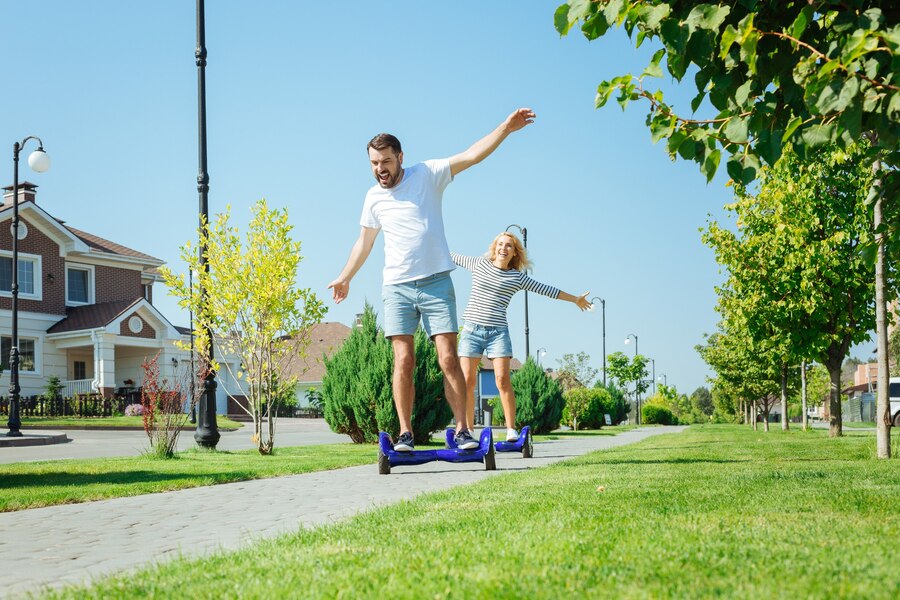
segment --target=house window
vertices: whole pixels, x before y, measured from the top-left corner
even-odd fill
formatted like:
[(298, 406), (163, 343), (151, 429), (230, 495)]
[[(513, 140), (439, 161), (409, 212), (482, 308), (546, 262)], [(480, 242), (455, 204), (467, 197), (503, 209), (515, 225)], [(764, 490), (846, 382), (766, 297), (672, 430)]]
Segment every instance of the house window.
[[(25, 339), (19, 338), (19, 372), (35, 372), (35, 340), (31, 339)], [(0, 340), (0, 354), (2, 354), (2, 360), (0, 364), (5, 372), (10, 369), (10, 355), (12, 344), (12, 338), (8, 336), (3, 336)]]
[[(28, 255), (24, 256), (20, 253), (18, 259), (18, 272), (19, 298), (40, 299), (40, 278), (41, 268), (40, 257)], [(4, 252), (0, 256), (0, 292), (4, 295), (11, 295), (12, 287), (12, 254)]]
[(67, 304), (72, 305), (89, 304), (93, 303), (93, 287), (94, 273), (92, 267), (84, 266), (67, 266), (66, 271), (66, 294)]
[(78, 380), (82, 380), (87, 379), (86, 370), (86, 361), (74, 361), (73, 366), (73, 379)]

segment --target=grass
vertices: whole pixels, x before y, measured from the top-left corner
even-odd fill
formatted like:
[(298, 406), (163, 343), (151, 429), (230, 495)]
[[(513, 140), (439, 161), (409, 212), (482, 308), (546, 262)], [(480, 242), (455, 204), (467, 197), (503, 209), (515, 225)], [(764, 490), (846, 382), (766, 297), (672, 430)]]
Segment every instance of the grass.
[(137, 495), (340, 468), (376, 462), (375, 446), (348, 444), (327, 445), (277, 448), (272, 456), (261, 456), (256, 450), (211, 452), (195, 449), (180, 453), (174, 459), (162, 459), (149, 456), (81, 459), (3, 464), (0, 480), (0, 512)]
[[(125, 427), (143, 429), (142, 416), (114, 416), (112, 417), (98, 417), (94, 418), (76, 417), (21, 417), (22, 428), (34, 428), (45, 429), (57, 427), (74, 427), (88, 429), (121, 428)], [(219, 429), (230, 431), (240, 428), (242, 424), (232, 420), (222, 415), (218, 415), (216, 420)], [(195, 427), (186, 420), (185, 426), (190, 427)]]
[[(260, 542), (241, 551), (192, 560), (182, 559), (100, 582), (89, 588), (69, 588), (53, 593), (52, 598), (234, 597), (377, 598), (397, 594), (420, 598), (598, 597), (619, 598), (895, 598), (900, 596), (900, 521), (897, 517), (900, 477), (897, 461), (874, 461), (874, 435), (829, 439), (824, 431), (756, 432), (739, 426), (696, 426), (684, 433), (655, 437), (640, 444), (606, 450), (541, 469), (509, 474), (371, 511), (338, 524)], [(894, 448), (900, 447), (900, 436), (894, 436)]]

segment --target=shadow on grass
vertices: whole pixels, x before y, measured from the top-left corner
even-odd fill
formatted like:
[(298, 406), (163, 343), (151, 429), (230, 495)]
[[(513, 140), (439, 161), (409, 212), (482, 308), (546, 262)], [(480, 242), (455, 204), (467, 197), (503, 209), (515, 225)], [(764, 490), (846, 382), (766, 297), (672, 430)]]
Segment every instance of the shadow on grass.
[(142, 470), (100, 474), (53, 472), (37, 474), (32, 473), (4, 475), (0, 480), (0, 489), (6, 489), (67, 486), (81, 486), (97, 484), (110, 485), (144, 483), (197, 479), (198, 474), (182, 473), (164, 473)]
[[(704, 463), (717, 464), (729, 464), (753, 462), (751, 459), (742, 460), (726, 459), (686, 458), (674, 458), (663, 460), (658, 459), (636, 460), (605, 460), (601, 459), (589, 461), (593, 464), (604, 465), (629, 464), (700, 464)], [(573, 465), (569, 464), (565, 464), (566, 467), (572, 467), (583, 466), (583, 464)]]

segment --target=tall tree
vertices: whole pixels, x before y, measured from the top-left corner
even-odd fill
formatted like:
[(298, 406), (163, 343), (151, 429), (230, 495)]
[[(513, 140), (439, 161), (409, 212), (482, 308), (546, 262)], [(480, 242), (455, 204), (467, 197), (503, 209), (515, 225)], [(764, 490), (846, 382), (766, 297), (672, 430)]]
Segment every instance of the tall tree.
[[(871, 259), (876, 263), (876, 328), (879, 346), (878, 457), (889, 458), (887, 323), (887, 255), (897, 252), (900, 206), (892, 201), (900, 188), (898, 137), (900, 133), (900, 10), (895, 0), (788, 0), (764, 3), (754, 0), (704, 2), (693, 0), (573, 0), (556, 9), (555, 26), (562, 36), (578, 23), (588, 40), (596, 40), (620, 25), (638, 47), (648, 39), (660, 45), (641, 75), (625, 74), (599, 83), (595, 105), (602, 108), (615, 93), (623, 109), (630, 101), (643, 100), (649, 103), (647, 122), (654, 142), (665, 139), (669, 156), (695, 161), (709, 181), (714, 175), (725, 152), (729, 176), (739, 183), (748, 184), (758, 176), (762, 161), (774, 166), (785, 144), (790, 142), (801, 157), (814, 157), (818, 148), (829, 143), (846, 147), (865, 138), (872, 142), (865, 160), (878, 174), (868, 194), (874, 209)], [(648, 78), (663, 77), (662, 58), (670, 75), (680, 83), (690, 70), (697, 93), (691, 103), (691, 111), (705, 110), (704, 118), (679, 116), (659, 89), (650, 89)]]
[(874, 325), (874, 281), (871, 263), (863, 258), (859, 248), (872, 240), (865, 200), (873, 175), (860, 161), (866, 149), (856, 145), (847, 151), (832, 147), (815, 162), (803, 160), (789, 149), (775, 167), (764, 170), (759, 193), (751, 194), (742, 186), (738, 186), (736, 203), (732, 207), (737, 214), (740, 236), (712, 222), (703, 238), (716, 252), (718, 261), (729, 269), (729, 282), (734, 293), (721, 297), (726, 310), (742, 311), (755, 340), (774, 339), (781, 374), (783, 410), (786, 414), (786, 383), (789, 370), (808, 358), (815, 358), (829, 369), (832, 387), (830, 403), (831, 436), (842, 435), (840, 394), (841, 390), (841, 366), (851, 345), (866, 340)]
[(591, 358), (587, 353), (582, 351), (576, 354), (568, 353), (563, 355), (562, 359), (558, 361), (560, 365), (558, 373), (558, 380), (565, 391), (578, 387), (591, 387), (599, 371), (599, 370), (591, 366)]

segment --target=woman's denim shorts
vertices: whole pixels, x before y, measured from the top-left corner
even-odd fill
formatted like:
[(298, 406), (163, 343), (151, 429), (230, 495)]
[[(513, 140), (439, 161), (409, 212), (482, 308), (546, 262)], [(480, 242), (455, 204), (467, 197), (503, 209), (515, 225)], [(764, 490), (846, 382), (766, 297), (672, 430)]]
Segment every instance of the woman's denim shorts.
[(463, 357), (479, 358), (485, 353), (489, 359), (508, 357), (512, 357), (512, 344), (508, 327), (485, 326), (466, 323), (460, 335), (458, 350), (458, 356)]

